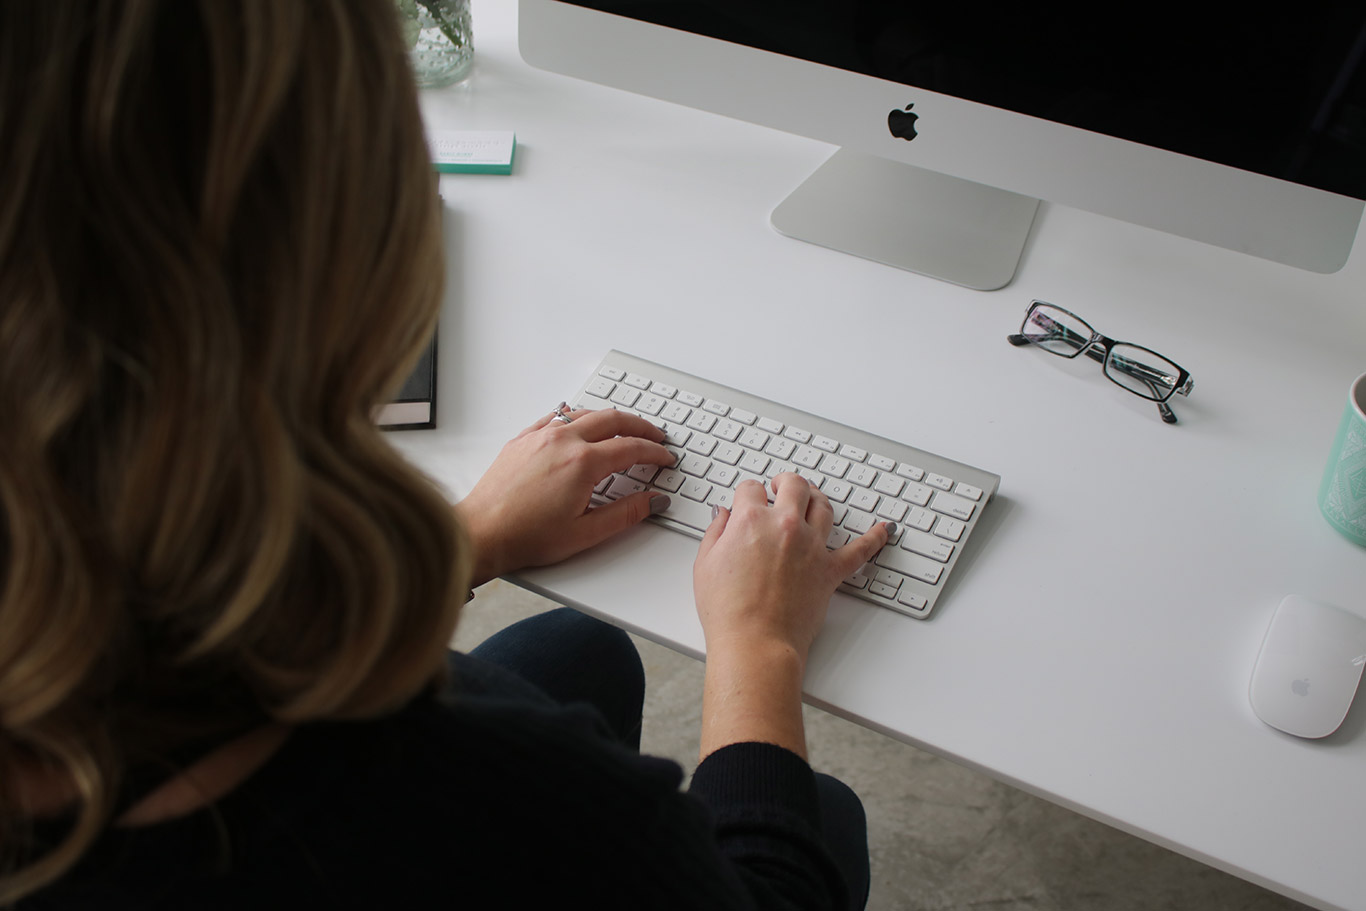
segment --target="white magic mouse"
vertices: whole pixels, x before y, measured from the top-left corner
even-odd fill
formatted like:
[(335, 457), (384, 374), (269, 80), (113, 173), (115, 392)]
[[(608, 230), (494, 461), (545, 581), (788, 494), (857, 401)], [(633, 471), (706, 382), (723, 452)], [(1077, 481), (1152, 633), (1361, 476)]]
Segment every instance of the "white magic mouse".
[(1278, 605), (1267, 631), (1252, 676), (1249, 692), (1251, 704), (1260, 719), (1274, 728), (1304, 738), (1323, 738), (1337, 730), (1347, 715), (1366, 664), (1366, 620), (1339, 608), (1297, 595), (1289, 595)]

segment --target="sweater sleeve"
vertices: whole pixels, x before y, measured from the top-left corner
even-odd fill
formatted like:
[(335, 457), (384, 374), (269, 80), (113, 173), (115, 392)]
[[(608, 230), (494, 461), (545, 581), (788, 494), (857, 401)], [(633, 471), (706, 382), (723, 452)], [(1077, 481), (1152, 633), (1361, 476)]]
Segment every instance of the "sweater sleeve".
[(735, 864), (752, 891), (758, 894), (769, 893), (774, 905), (798, 907), (811, 902), (813, 895), (826, 896), (826, 906), (842, 909), (848, 905), (846, 884), (822, 841), (820, 811), (814, 773), (802, 758), (782, 747), (763, 743), (732, 744), (711, 754), (696, 768), (689, 792), (707, 805), (715, 818), (717, 843), (723, 855)]

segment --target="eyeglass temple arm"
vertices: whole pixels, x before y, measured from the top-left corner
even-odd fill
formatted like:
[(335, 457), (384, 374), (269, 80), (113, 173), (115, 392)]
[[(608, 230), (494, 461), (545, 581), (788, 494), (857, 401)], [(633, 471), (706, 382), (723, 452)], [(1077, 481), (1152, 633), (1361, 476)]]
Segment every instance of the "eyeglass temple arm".
[[(1151, 391), (1154, 400), (1159, 399), (1165, 390), (1165, 386), (1157, 381), (1162, 375), (1150, 370), (1142, 365), (1125, 358), (1112, 358), (1111, 362), (1114, 367), (1148, 386)], [(1155, 401), (1161, 418), (1165, 423), (1174, 424), (1178, 422), (1177, 416), (1165, 401)], [(1176, 391), (1187, 392), (1189, 384)]]
[[(1113, 357), (1110, 362), (1116, 369), (1150, 386), (1156, 394), (1167, 387), (1166, 379), (1168, 374), (1155, 371), (1143, 364), (1123, 357)], [(1193, 385), (1188, 375), (1185, 381), (1180, 387), (1171, 390), (1177, 394), (1188, 395)], [(1088, 351), (1093, 358), (1104, 361), (1104, 356)]]

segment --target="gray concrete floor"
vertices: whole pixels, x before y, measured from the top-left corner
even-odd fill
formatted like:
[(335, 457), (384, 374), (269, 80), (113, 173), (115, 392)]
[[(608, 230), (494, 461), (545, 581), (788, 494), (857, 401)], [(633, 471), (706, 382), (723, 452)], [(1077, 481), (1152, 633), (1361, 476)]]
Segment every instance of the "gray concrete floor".
[[(861, 796), (868, 814), (872, 883), (869, 911), (955, 911), (987, 907), (1001, 911), (1161, 911), (1167, 909), (1210, 911), (1288, 911), (1307, 907), (1034, 797), (995, 780), (808, 706), (805, 719), (812, 766), (842, 779)], [(703, 669), (702, 663), (636, 636), (648, 679), (642, 742), (643, 752), (675, 759), (688, 773), (696, 764)], [(466, 650), (510, 623), (553, 606), (551, 602), (499, 580), (482, 588), (463, 614), (452, 645)]]

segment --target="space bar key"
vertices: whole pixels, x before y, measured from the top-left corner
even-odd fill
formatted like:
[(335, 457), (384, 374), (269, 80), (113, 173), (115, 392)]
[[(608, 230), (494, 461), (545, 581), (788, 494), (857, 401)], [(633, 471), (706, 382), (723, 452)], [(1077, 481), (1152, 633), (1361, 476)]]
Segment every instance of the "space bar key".
[(658, 515), (658, 518), (671, 520), (687, 527), (692, 536), (700, 538), (712, 522), (712, 507), (677, 494), (672, 494), (670, 507)]

